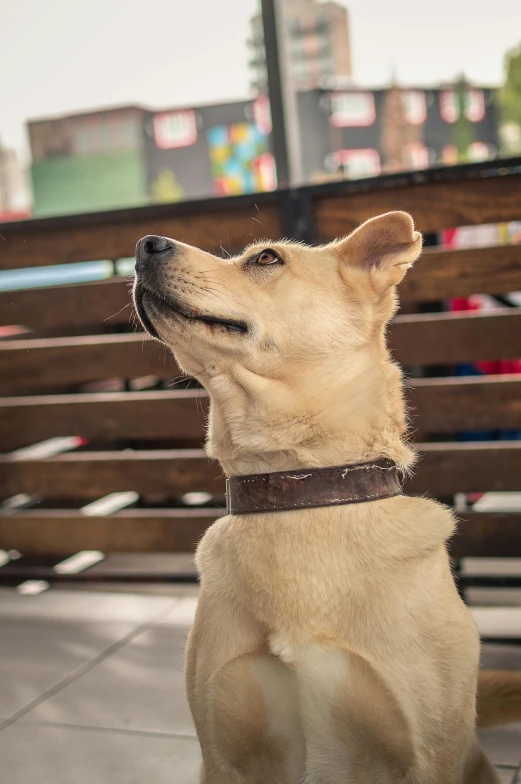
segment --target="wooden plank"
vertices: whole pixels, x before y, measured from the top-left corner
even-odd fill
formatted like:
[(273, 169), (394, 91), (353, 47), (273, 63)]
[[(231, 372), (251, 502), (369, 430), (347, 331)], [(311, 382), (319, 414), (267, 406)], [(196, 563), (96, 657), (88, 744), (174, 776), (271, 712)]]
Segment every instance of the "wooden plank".
[[(10, 340), (0, 342), (0, 376), (3, 392), (37, 390), (115, 378), (129, 379), (150, 375), (168, 379), (178, 377), (181, 372), (168, 350), (142, 333), (47, 339)], [(398, 361), (406, 365), (447, 364), (492, 359), (509, 359), (521, 357), (521, 307), (508, 310), (488, 313), (454, 314), (423, 314), (397, 317), (390, 329), (390, 344)]]
[(521, 442), (506, 442), (423, 443), (418, 445), (419, 460), (415, 468), (415, 475), (405, 483), (405, 491), (412, 494), (424, 494), (437, 497), (448, 497), (460, 492), (515, 491), (521, 490)]
[(108, 325), (132, 323), (134, 309), (130, 299), (128, 282), (118, 277), (109, 280), (92, 283), (58, 286), (0, 293), (0, 326), (13, 325), (23, 325), (32, 329), (44, 328), (48, 329), (65, 326), (72, 327), (81, 327), (89, 325)]
[(208, 527), (225, 511), (221, 509), (201, 508), (197, 509), (133, 509), (121, 511), (109, 516), (87, 516), (76, 510), (26, 510), (16, 514), (0, 516), (0, 549), (10, 550), (15, 549), (26, 555), (44, 556), (49, 555), (69, 555), (82, 550), (99, 550), (105, 553), (122, 552), (194, 552), (196, 545)]
[[(43, 460), (12, 460), (7, 457), (0, 457), (0, 495), (6, 497), (20, 493), (50, 497), (63, 497), (72, 493), (79, 498), (95, 498), (112, 492), (133, 490), (141, 494), (164, 494), (173, 497), (192, 491), (204, 491), (221, 496), (224, 494), (224, 480), (219, 464), (209, 461), (202, 450), (144, 450), (119, 452), (74, 452)], [(441, 443), (419, 444), (419, 458), (416, 475), (406, 482), (406, 493), (446, 497), (461, 492), (518, 491), (521, 485), (521, 442)]]
[(17, 391), (24, 393), (30, 390), (79, 384), (113, 378), (125, 379), (153, 375), (163, 378), (175, 378), (180, 376), (181, 372), (169, 350), (143, 333), (63, 338), (17, 340), (0, 342), (0, 381), (2, 390)]
[(439, 182), (420, 182), (412, 185), (406, 178), (403, 186), (397, 183), (388, 188), (354, 192), (334, 193), (335, 188), (326, 189), (313, 198), (316, 231), (320, 242), (330, 241), (351, 231), (364, 221), (376, 215), (393, 210), (405, 210), (412, 215), (419, 230), (423, 232), (435, 232), (445, 228), (518, 220), (521, 212), (521, 174), (510, 174), (506, 176), (497, 176), (461, 181)]
[(77, 395), (49, 395), (19, 398), (0, 398), (0, 437), (1, 451), (5, 452), (55, 436), (79, 435), (89, 440), (102, 440), (106, 442), (124, 439), (175, 439), (179, 441), (196, 442), (200, 445), (204, 442), (205, 415), (207, 410), (207, 395), (205, 390), (195, 390), (81, 394)]
[[(53, 395), (0, 398), (0, 443), (4, 452), (55, 436), (79, 435), (90, 440), (116, 441), (123, 439), (171, 439), (202, 444), (208, 403), (207, 394), (204, 390), (163, 391)], [(407, 398), (413, 429), (429, 433), (448, 433), (478, 429), (502, 429), (521, 428), (521, 375), (462, 378), (438, 378), (416, 379), (408, 383)]]
[[(430, 301), (479, 293), (501, 294), (521, 290), (521, 246), (505, 246), (500, 247), (446, 251), (427, 249), (400, 287), (400, 299), (403, 304), (420, 301)], [(32, 328), (81, 327), (88, 325), (128, 324), (132, 319), (134, 311), (130, 301), (128, 281), (116, 278), (93, 283), (78, 284), (0, 293), (0, 326), (19, 324)]]
[(491, 513), (465, 512), (458, 515), (459, 520), (457, 531), (450, 541), (450, 553), (453, 558), (470, 557), (521, 557), (521, 513)]
[(500, 294), (521, 290), (521, 245), (484, 248), (472, 248), (457, 250), (434, 250), (426, 249), (404, 280), (399, 289), (400, 301), (404, 303), (441, 300), (481, 293)]
[(512, 359), (521, 357), (521, 307), (505, 310), (494, 311), (483, 313), (441, 313), (397, 316), (390, 328), (390, 346), (398, 362), (405, 365), (431, 365), (488, 360)]
[(521, 428), (521, 375), (505, 376), (496, 376), (461, 378), (437, 378), (415, 379), (408, 382), (407, 399), (413, 427), (423, 432), (432, 433), (447, 433), (470, 430), (491, 430)]
[[(0, 549), (15, 549), (27, 555), (41, 556), (50, 555), (68, 555), (83, 550), (99, 550), (105, 553), (124, 552), (192, 552), (205, 531), (225, 510), (203, 508), (199, 509), (132, 509), (101, 517), (88, 517), (75, 510), (28, 510), (15, 514), (0, 516)], [(478, 513), (468, 512), (460, 514), (457, 532), (450, 542), (451, 557), (521, 557), (521, 513)]]
[(2, 227), (3, 240), (0, 244), (0, 269), (22, 268), (74, 262), (124, 258), (134, 256), (136, 242), (146, 234), (164, 235), (213, 252), (220, 252), (221, 245), (227, 251), (236, 252), (252, 241), (269, 236), (277, 238), (284, 234), (275, 194), (255, 194), (255, 196), (218, 199), (132, 210), (39, 221), (24, 222), (22, 226), (12, 223)]
[(97, 498), (113, 492), (135, 491), (140, 494), (165, 494), (169, 497), (177, 497), (191, 491), (204, 491), (222, 497), (225, 491), (225, 484), (221, 468), (217, 463), (209, 460), (202, 449), (187, 450), (156, 450), (89, 452), (73, 452), (46, 459), (12, 460), (8, 456), (0, 457), (0, 496), (7, 497), (20, 492), (53, 498), (60, 497)]

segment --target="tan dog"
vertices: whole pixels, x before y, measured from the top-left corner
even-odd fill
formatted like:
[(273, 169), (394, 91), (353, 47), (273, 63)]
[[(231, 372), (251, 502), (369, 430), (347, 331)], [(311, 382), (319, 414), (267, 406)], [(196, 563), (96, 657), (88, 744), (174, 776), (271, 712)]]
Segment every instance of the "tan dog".
[[(455, 588), (445, 548), (455, 526), (450, 511), (429, 499), (400, 496), (348, 506), (223, 517), (208, 530), (197, 551), (202, 591), (187, 650), (187, 691), (204, 759), (202, 782), (210, 784), (341, 784), (482, 784), (499, 781), (478, 745), (475, 732), (475, 701), (480, 640), (475, 625)], [(389, 457), (408, 472), (414, 455), (407, 443), (401, 374), (385, 347), (385, 328), (396, 309), (395, 287), (421, 252), (422, 240), (407, 213), (394, 212), (369, 220), (346, 238), (317, 249), (287, 242), (264, 243), (247, 248), (240, 257), (225, 260), (167, 238), (147, 237), (138, 243), (135, 303), (146, 330), (172, 348), (181, 367), (205, 386), (211, 399), (207, 452), (231, 475), (342, 465)], [(509, 719), (521, 718), (520, 688), (511, 697)], [(496, 675), (490, 675), (483, 687), (494, 703)]]

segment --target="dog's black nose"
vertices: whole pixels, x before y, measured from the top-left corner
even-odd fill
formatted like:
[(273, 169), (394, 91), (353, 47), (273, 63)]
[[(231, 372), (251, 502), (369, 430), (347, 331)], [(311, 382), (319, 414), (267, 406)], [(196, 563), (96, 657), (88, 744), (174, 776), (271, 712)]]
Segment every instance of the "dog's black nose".
[(172, 240), (166, 237), (155, 235), (147, 235), (138, 241), (136, 248), (136, 258), (141, 259), (149, 257), (158, 257), (163, 254), (174, 249), (174, 244)]

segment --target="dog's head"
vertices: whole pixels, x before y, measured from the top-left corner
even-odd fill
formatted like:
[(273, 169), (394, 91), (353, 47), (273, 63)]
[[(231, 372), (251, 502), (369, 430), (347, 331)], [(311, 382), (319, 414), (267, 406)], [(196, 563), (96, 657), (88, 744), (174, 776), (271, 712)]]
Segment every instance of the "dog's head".
[[(246, 411), (246, 398), (252, 400), (250, 415), (267, 408), (273, 421), (290, 414), (302, 420), (309, 416), (309, 396), (321, 396), (325, 408), (333, 404), (326, 392), (368, 372), (384, 349), (384, 329), (396, 308), (395, 288), (421, 251), (422, 241), (409, 214), (395, 211), (369, 220), (347, 237), (317, 248), (290, 242), (262, 242), (246, 248), (240, 256), (225, 259), (165, 237), (147, 236), (137, 243), (134, 303), (146, 331), (170, 347), (185, 372), (198, 378), (209, 390), (213, 401), (232, 395), (237, 411)], [(360, 379), (357, 389), (363, 391), (365, 385)]]

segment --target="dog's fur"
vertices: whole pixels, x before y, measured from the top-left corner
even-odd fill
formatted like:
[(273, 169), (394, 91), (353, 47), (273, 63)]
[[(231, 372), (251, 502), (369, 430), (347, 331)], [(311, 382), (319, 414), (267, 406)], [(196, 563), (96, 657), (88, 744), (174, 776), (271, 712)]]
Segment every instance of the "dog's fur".
[[(474, 623), (455, 588), (445, 547), (455, 525), (449, 510), (426, 498), (400, 497), (346, 506), (220, 518), (206, 533), (196, 552), (202, 590), (187, 652), (186, 677), (188, 695), (203, 753), (203, 784), (341, 784), (485, 784), (499, 781), (475, 740), (475, 702), (480, 640)], [(183, 371), (198, 378), (209, 392), (211, 403), (207, 449), (231, 475), (356, 463), (389, 456), (407, 473), (415, 457), (407, 442), (401, 374), (385, 346), (385, 329), (396, 308), (395, 288), (421, 251), (422, 240), (408, 214), (396, 212), (374, 218), (343, 239), (317, 249), (285, 241), (251, 246), (238, 258), (222, 259), (181, 243), (139, 264), (134, 298), (145, 327), (172, 348)], [(515, 688), (507, 674), (484, 675), (480, 724), (521, 718), (521, 683)], [(506, 688), (510, 709), (497, 695)]]

